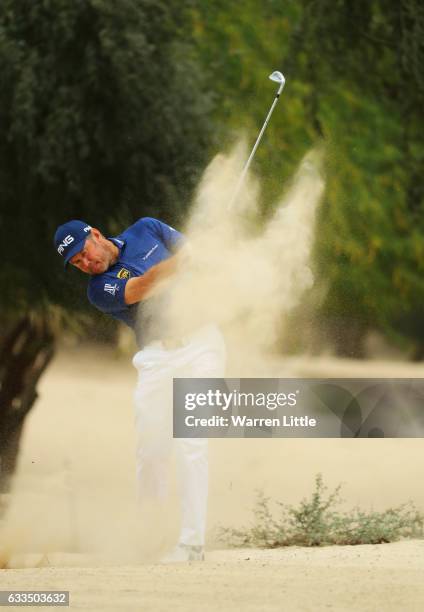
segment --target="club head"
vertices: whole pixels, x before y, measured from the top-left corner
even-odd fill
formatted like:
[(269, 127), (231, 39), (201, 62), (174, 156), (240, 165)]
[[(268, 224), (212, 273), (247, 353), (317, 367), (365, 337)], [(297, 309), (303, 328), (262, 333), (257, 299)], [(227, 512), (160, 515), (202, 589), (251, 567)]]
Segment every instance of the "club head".
[(278, 71), (274, 71), (269, 77), (269, 79), (275, 82), (280, 84), (279, 90), (278, 91), (278, 95), (282, 90), (285, 84), (285, 78), (282, 73)]

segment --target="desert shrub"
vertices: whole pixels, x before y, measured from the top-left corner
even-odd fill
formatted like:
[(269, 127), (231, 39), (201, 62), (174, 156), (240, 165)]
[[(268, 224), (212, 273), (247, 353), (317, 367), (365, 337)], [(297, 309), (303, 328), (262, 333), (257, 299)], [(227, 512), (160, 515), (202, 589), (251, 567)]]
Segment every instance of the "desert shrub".
[[(410, 502), (380, 512), (372, 510), (366, 511), (356, 508), (343, 513), (336, 508), (342, 501), (340, 496), (341, 484), (329, 493), (321, 474), (315, 476), (315, 487), (310, 497), (302, 500), (297, 507), (278, 502), (274, 502), (259, 491), (253, 511), (254, 518), (251, 526), (239, 529), (228, 527), (218, 527), (218, 538), (227, 544), (234, 547), (249, 546), (271, 548), (291, 545), (306, 546), (374, 544), (396, 541), (403, 538), (422, 537), (424, 530), (424, 515)], [(273, 511), (272, 505), (277, 506), (277, 512)]]

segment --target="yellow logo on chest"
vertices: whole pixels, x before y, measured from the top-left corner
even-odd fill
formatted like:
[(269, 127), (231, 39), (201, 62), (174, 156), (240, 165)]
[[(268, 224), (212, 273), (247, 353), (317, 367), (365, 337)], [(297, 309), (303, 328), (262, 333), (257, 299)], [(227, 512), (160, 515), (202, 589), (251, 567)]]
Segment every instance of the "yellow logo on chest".
[(130, 271), (124, 268), (123, 268), (118, 272), (117, 276), (118, 278), (123, 279), (130, 278), (131, 274)]

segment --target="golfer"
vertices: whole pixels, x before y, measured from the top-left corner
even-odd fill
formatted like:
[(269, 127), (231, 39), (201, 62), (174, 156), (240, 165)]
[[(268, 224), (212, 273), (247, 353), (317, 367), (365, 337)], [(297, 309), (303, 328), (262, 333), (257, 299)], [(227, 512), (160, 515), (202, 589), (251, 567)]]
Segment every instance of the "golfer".
[[(152, 324), (152, 296), (163, 288), (163, 282), (185, 264), (182, 255), (186, 249), (183, 236), (173, 228), (153, 218), (142, 218), (116, 237), (105, 237), (99, 230), (80, 220), (72, 220), (58, 227), (54, 239), (56, 250), (63, 258), (65, 265), (71, 264), (90, 276), (87, 293), (89, 301), (101, 311), (125, 323), (134, 330), (139, 349), (132, 361), (139, 374), (135, 395), (135, 418), (137, 437), (137, 479), (141, 502), (153, 497), (165, 503), (168, 495), (168, 483), (171, 453), (175, 451), (179, 475), (181, 510), (181, 526), (178, 542), (175, 548), (163, 561), (170, 562), (203, 560), (204, 553), (208, 484), (207, 439), (172, 439), (172, 377), (224, 377), (225, 349), (221, 334), (214, 325), (205, 326), (188, 337), (178, 338), (168, 336), (161, 326)], [(147, 317), (143, 311), (149, 310)]]

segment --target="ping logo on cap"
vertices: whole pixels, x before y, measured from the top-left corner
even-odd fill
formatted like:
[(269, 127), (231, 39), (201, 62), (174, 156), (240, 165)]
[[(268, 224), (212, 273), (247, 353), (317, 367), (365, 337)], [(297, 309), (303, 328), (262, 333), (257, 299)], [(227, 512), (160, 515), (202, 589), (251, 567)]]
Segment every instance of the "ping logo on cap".
[(67, 235), (57, 249), (58, 253), (62, 255), (64, 251), (66, 246), (69, 246), (73, 241), (74, 243), (74, 237), (69, 234), (70, 235)]
[(70, 259), (78, 252), (83, 249), (86, 240), (92, 228), (90, 225), (83, 221), (77, 220), (72, 220), (58, 227), (55, 234), (54, 240), (57, 252), (65, 259), (65, 267)]

